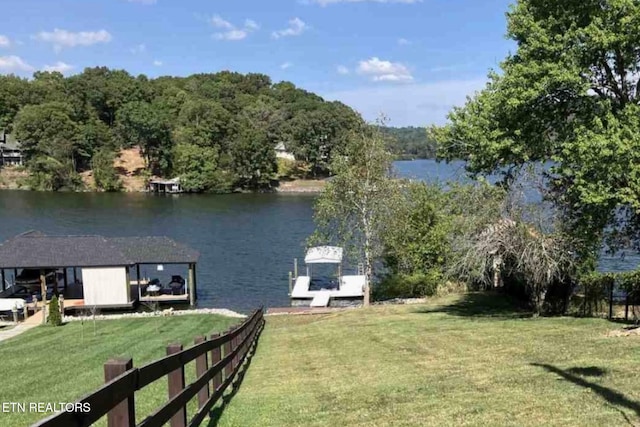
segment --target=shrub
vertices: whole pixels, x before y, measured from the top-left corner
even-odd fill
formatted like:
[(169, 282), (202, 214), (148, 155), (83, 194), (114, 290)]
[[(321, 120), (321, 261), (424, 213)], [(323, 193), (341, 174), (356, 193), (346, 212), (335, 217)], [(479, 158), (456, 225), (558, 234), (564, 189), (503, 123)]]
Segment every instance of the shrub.
[(279, 178), (288, 178), (292, 177), (295, 173), (296, 169), (296, 161), (294, 160), (283, 158), (277, 158), (277, 174)]
[(59, 302), (57, 297), (54, 295), (49, 304), (49, 310), (48, 323), (54, 326), (62, 326), (62, 318), (60, 310)]
[(399, 274), (390, 275), (386, 277), (373, 288), (373, 295), (375, 300), (384, 300), (396, 298), (419, 298), (433, 296), (437, 293), (439, 284), (443, 281), (442, 274), (435, 270), (431, 270), (426, 273), (417, 273), (409, 275)]
[(589, 316), (605, 311), (607, 297), (611, 288), (615, 283), (617, 274), (607, 273), (592, 272), (582, 276), (579, 283), (583, 296), (581, 308), (582, 315)]

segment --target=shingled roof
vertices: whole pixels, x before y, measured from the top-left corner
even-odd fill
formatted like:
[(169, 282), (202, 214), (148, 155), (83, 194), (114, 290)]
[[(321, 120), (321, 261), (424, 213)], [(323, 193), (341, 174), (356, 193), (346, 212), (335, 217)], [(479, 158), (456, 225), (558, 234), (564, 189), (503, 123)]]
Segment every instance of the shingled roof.
[(123, 255), (127, 258), (138, 264), (145, 264), (196, 263), (199, 257), (199, 253), (186, 245), (177, 242), (167, 237), (161, 237), (149, 236), (147, 237), (136, 237), (112, 238), (106, 239), (112, 244), (119, 248)]
[(50, 236), (37, 232), (27, 232), (8, 240), (0, 245), (0, 268), (37, 268), (123, 266), (136, 264), (187, 263), (196, 263), (199, 257), (198, 252), (167, 237), (136, 237), (108, 238), (101, 236)]

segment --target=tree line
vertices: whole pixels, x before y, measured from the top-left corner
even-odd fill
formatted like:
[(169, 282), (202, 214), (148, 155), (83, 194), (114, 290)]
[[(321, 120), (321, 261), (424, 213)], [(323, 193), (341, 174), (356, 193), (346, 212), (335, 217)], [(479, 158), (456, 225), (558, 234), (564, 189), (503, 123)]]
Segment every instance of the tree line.
[(436, 158), (437, 150), (437, 143), (434, 138), (429, 135), (426, 128), (422, 127), (386, 127), (381, 127), (382, 135), (388, 138), (387, 146), (391, 154), (397, 159), (401, 160), (424, 159), (431, 159)]
[(146, 162), (148, 174), (167, 177), (180, 176), (185, 190), (196, 192), (223, 192), (269, 188), (279, 176), (274, 147), (281, 142), (297, 159), (288, 171), (303, 177), (327, 176), (333, 150), (342, 144), (347, 133), (362, 123), (361, 117), (341, 102), (329, 102), (288, 82), (273, 83), (267, 75), (253, 73), (243, 74), (226, 71), (210, 74), (197, 74), (186, 77), (162, 77), (151, 79), (144, 75), (134, 76), (123, 70), (96, 67), (85, 69), (82, 73), (68, 77), (56, 72), (36, 72), (30, 80), (11, 75), (0, 77), (0, 128), (12, 134), (21, 142), (30, 176), (30, 187), (43, 190), (76, 189), (82, 186), (79, 173), (93, 169), (97, 187), (106, 190), (118, 190), (120, 183), (112, 162), (120, 149), (138, 146)]

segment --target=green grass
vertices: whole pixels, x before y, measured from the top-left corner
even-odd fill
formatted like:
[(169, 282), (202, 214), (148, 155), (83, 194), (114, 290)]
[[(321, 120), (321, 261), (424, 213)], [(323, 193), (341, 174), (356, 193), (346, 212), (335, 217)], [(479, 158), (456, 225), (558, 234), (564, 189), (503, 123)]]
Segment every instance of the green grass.
[[(166, 346), (170, 343), (180, 342), (184, 345), (191, 345), (195, 336), (224, 330), (239, 320), (213, 315), (188, 315), (171, 317), (143, 318), (97, 321), (95, 336), (93, 322), (89, 321), (82, 326), (80, 322), (72, 322), (60, 327), (40, 326), (11, 339), (0, 342), (0, 402), (72, 402), (95, 389), (104, 383), (103, 365), (109, 358), (128, 356), (133, 358), (134, 365), (138, 366), (166, 355)], [(161, 379), (136, 394), (136, 413), (139, 421), (167, 401), (167, 379)], [(36, 413), (0, 413), (0, 426), (14, 426), (29, 425), (44, 416)], [(186, 368), (187, 383), (195, 377), (195, 369), (193, 361)]]
[(526, 313), (515, 310), (503, 296), (472, 294), (445, 298), (420, 306), (383, 306), (325, 315), (270, 317), (243, 383), (218, 418), (209, 423), (220, 427), (239, 426), (502, 426), (591, 426), (640, 425), (640, 337), (608, 338), (606, 332), (623, 326), (602, 319), (560, 318), (532, 318)]

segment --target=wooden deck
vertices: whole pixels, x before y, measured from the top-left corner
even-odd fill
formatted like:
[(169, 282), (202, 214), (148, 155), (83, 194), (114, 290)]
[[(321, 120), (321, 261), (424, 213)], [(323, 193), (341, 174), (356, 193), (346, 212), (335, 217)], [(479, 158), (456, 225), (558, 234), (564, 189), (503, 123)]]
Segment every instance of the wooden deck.
[(178, 295), (164, 294), (153, 296), (143, 296), (139, 298), (139, 302), (148, 302), (169, 303), (174, 303), (189, 302), (189, 294)]

